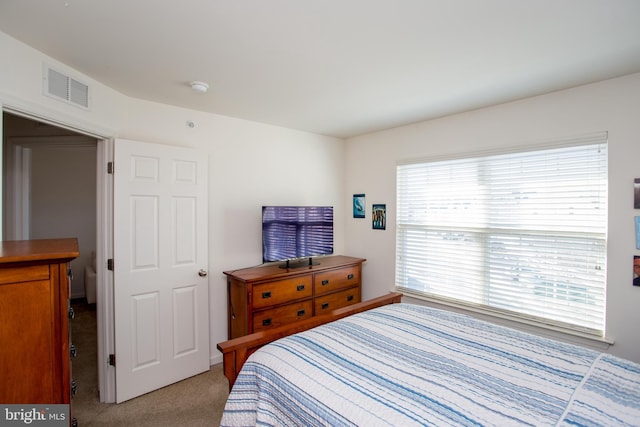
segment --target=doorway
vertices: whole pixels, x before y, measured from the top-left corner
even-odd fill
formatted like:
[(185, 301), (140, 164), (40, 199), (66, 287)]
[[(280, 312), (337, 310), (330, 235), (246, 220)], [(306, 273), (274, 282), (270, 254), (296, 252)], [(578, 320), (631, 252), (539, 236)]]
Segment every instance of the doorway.
[[(163, 334), (163, 341), (176, 344), (163, 346), (157, 355), (162, 366), (173, 362), (174, 366), (161, 370), (163, 376), (148, 374), (144, 392), (204, 371), (209, 365), (207, 250), (206, 196), (207, 156), (195, 149), (123, 140), (113, 140), (72, 127), (5, 108), (3, 112), (3, 150), (5, 154), (3, 181), (3, 231), (13, 233), (12, 239), (31, 239), (44, 237), (32, 233), (33, 206), (32, 177), (41, 170), (34, 171), (34, 158), (39, 167), (49, 171), (45, 176), (42, 193), (48, 202), (52, 198), (53, 176), (74, 174), (73, 162), (61, 173), (61, 166), (75, 150), (90, 148), (92, 160), (85, 159), (80, 163), (96, 178), (88, 192), (93, 198), (96, 210), (80, 216), (94, 225), (96, 267), (97, 366), (99, 395), (100, 402), (110, 403), (122, 398), (131, 398), (124, 375), (137, 373), (141, 369), (127, 369), (127, 358), (120, 358), (119, 369), (115, 368), (115, 339), (135, 331), (137, 339), (122, 342), (120, 355), (129, 356), (134, 353), (126, 348), (126, 343), (143, 345), (150, 329)], [(149, 254), (162, 255), (155, 265), (164, 272), (157, 274), (167, 280), (151, 282), (163, 285), (152, 295), (165, 295), (162, 300), (172, 299), (173, 310), (163, 314), (172, 322), (153, 325), (155, 306), (139, 295), (135, 296), (137, 302), (146, 307), (136, 319), (137, 329), (121, 315), (120, 334), (116, 332), (114, 270), (114, 245), (118, 242), (129, 241), (128, 235), (148, 235), (127, 232), (127, 225), (138, 224), (148, 233), (150, 221), (131, 222), (131, 215), (143, 216), (153, 213), (163, 226), (156, 229), (168, 232), (173, 241), (172, 245), (157, 246), (163, 239), (141, 239), (146, 251), (138, 244), (136, 254), (145, 258), (123, 256), (119, 261), (149, 261)], [(124, 195), (138, 181), (148, 181), (148, 174), (157, 169), (145, 167), (152, 157), (158, 164), (163, 183), (170, 177), (172, 184), (159, 186), (171, 190), (161, 194), (158, 210), (149, 210), (151, 198), (130, 197), (118, 205), (114, 200), (114, 176), (137, 178), (133, 183), (120, 181), (120, 194)], [(50, 149), (68, 151), (62, 156), (32, 154), (48, 143)], [(38, 205), (38, 212), (44, 212), (45, 222), (50, 222), (54, 212), (46, 202)], [(136, 168), (133, 175), (116, 174), (118, 164)], [(120, 297), (136, 281), (127, 279), (121, 280)], [(153, 156), (127, 151), (144, 147), (152, 152)], [(62, 190), (60, 198), (68, 200), (67, 184), (57, 184)], [(121, 162), (114, 162), (117, 153), (133, 155), (132, 160), (120, 157)], [(75, 296), (84, 295), (83, 284), (76, 287)], [(116, 373), (121, 376), (117, 384), (124, 387), (119, 394), (116, 390)], [(67, 212), (56, 216), (69, 223)], [(139, 209), (129, 210), (125, 206), (131, 203)], [(67, 231), (65, 236), (78, 234), (75, 230)], [(9, 122), (15, 119), (23, 128)], [(81, 254), (85, 250), (79, 238)], [(130, 253), (121, 245), (122, 253)], [(125, 267), (121, 272), (133, 271)], [(116, 222), (115, 211), (120, 213)], [(157, 365), (142, 361), (144, 365)], [(54, 233), (47, 238), (58, 237)]]
[(85, 267), (92, 267), (96, 246), (96, 168), (97, 140), (71, 131), (3, 112), (3, 125), (5, 161), (5, 172), (3, 189), (5, 210), (4, 214), (3, 235), (6, 240), (39, 239), (78, 237), (80, 256), (71, 263), (72, 277), (71, 298), (76, 299), (95, 294), (85, 281)]
[[(66, 237), (78, 237), (80, 256), (71, 263), (72, 276), (71, 299), (85, 299), (92, 291), (91, 286), (100, 287), (100, 281), (96, 280), (89, 284), (85, 283), (87, 271), (93, 269), (97, 275), (102, 275), (101, 268), (95, 268), (94, 253), (99, 261), (103, 256), (98, 229), (101, 223), (101, 213), (104, 209), (99, 204), (100, 187), (98, 169), (102, 140), (30, 117), (3, 111), (2, 118), (3, 153), (3, 236), (4, 240), (36, 239)], [(109, 388), (105, 393), (104, 385), (112, 384), (102, 372), (98, 371), (101, 383), (100, 390), (101, 399), (109, 399)], [(102, 319), (104, 310), (99, 304), (100, 296), (96, 293), (95, 308), (98, 312), (98, 322), (109, 325)], [(105, 347), (100, 338), (100, 325), (97, 330), (93, 330), (100, 347)]]

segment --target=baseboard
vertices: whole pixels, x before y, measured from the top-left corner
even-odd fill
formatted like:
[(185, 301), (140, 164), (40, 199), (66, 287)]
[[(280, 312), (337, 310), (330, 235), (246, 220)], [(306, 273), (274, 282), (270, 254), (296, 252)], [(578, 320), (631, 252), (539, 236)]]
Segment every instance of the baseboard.
[(223, 361), (222, 354), (218, 354), (210, 357), (210, 366), (221, 364)]

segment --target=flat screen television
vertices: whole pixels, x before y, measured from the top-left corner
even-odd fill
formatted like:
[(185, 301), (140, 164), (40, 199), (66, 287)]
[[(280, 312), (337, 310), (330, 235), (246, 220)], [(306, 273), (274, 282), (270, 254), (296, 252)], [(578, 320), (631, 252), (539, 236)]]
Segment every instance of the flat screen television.
[(281, 267), (286, 268), (315, 264), (311, 257), (333, 254), (333, 206), (262, 206), (262, 228), (263, 262), (271, 262), (286, 261)]

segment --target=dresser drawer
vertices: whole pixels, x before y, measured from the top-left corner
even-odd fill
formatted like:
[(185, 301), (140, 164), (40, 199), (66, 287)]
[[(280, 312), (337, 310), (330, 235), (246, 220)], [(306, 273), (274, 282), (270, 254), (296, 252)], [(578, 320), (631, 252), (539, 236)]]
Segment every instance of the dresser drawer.
[(24, 282), (42, 280), (49, 280), (49, 265), (44, 265), (36, 265), (25, 267), (9, 267), (0, 269), (0, 284)]
[(282, 306), (253, 313), (253, 330), (254, 332), (287, 324), (311, 317), (313, 314), (313, 304), (311, 300), (301, 302)]
[(360, 269), (357, 265), (352, 267), (349, 267), (316, 274), (314, 283), (316, 296), (335, 291), (345, 287), (355, 286), (360, 284)]
[(256, 285), (253, 288), (253, 308), (256, 309), (264, 308), (289, 302), (293, 300), (310, 297), (312, 296), (312, 275), (307, 275), (294, 278), (282, 280)]
[(349, 289), (322, 296), (315, 299), (315, 315), (321, 315), (336, 309), (360, 302), (361, 287), (355, 287)]

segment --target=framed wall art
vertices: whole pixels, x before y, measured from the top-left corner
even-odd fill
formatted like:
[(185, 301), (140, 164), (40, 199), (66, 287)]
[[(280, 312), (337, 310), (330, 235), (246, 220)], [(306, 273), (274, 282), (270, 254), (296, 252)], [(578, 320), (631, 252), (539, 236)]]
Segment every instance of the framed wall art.
[(365, 218), (365, 194), (354, 194), (353, 197), (353, 218)]
[(372, 204), (372, 229), (385, 230), (386, 228), (386, 204)]

